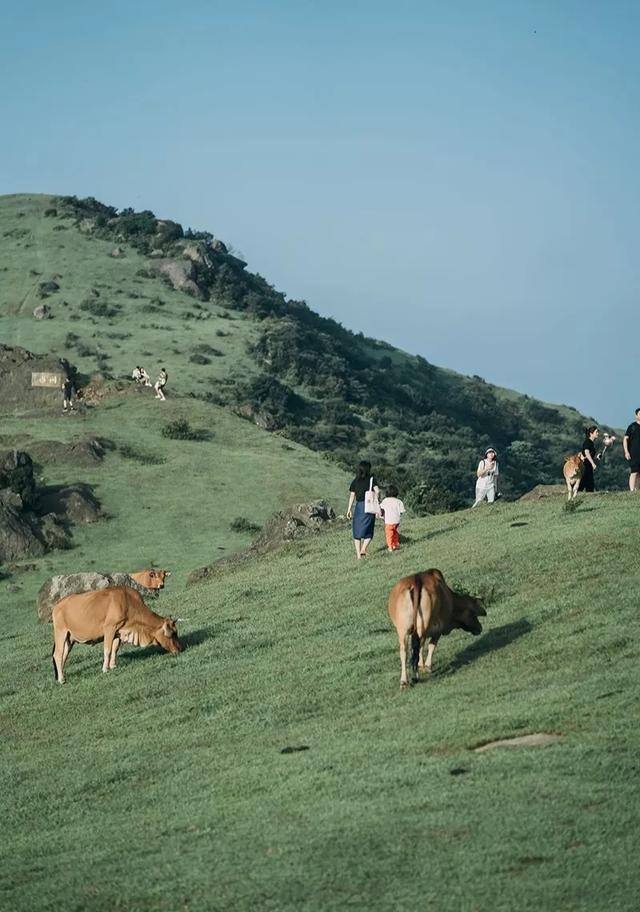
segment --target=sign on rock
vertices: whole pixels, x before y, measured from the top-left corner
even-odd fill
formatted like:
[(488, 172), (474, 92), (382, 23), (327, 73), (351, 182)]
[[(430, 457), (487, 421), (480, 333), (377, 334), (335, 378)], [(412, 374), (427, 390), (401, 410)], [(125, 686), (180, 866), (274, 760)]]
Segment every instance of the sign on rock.
[(31, 377), (31, 386), (35, 387), (54, 388), (61, 387), (63, 382), (63, 375), (59, 372), (32, 372)]

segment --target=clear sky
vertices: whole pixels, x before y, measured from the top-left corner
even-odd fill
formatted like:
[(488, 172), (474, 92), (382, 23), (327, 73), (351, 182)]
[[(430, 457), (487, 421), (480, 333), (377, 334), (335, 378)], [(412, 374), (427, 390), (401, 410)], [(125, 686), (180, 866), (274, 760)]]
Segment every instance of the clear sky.
[(603, 421), (625, 425), (640, 402), (638, 332), (640, 193), (640, 3), (621, 0), (488, 0), (481, 2), (342, 0), (218, 0), (103, 2), (88, 0), (0, 0), (0, 193), (39, 192), (91, 195), (118, 207), (146, 208), (191, 227), (208, 229), (243, 253), (250, 267), (292, 297), (305, 299), (313, 309), (432, 361), (551, 401), (572, 404)]

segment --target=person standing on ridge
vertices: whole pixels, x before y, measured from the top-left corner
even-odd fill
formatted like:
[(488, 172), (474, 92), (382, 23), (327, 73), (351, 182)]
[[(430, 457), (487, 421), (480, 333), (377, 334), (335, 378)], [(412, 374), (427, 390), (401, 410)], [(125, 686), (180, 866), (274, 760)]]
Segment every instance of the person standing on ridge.
[(581, 451), (583, 458), (583, 472), (578, 489), (579, 492), (594, 492), (595, 488), (594, 481), (594, 472), (597, 467), (597, 459), (595, 442), (599, 435), (599, 430), (596, 425), (585, 427), (585, 439), (582, 446)]
[(629, 480), (629, 488), (631, 492), (640, 490), (640, 407), (635, 410), (635, 421), (628, 426), (623, 439), (623, 448), (625, 458), (629, 464), (630, 473)]
[(155, 384), (154, 388), (156, 393), (156, 398), (160, 399), (163, 401), (167, 400), (164, 394), (164, 388), (166, 385), (168, 379), (168, 375), (164, 367), (161, 367), (158, 379)]
[(480, 461), (477, 468), (476, 476), (477, 476), (474, 507), (478, 506), (482, 502), (486, 499), (488, 503), (493, 503), (499, 494), (497, 481), (499, 474), (499, 468), (497, 458), (497, 454), (494, 448), (490, 447), (485, 452), (485, 456)]

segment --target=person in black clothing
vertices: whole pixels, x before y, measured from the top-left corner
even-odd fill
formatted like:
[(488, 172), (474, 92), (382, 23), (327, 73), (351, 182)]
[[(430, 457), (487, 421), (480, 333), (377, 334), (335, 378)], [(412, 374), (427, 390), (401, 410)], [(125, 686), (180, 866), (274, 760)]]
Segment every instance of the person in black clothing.
[(365, 493), (369, 490), (374, 490), (379, 497), (379, 488), (376, 481), (371, 472), (371, 464), (366, 461), (362, 461), (358, 464), (356, 476), (350, 486), (350, 494), (347, 511), (347, 518), (352, 520), (352, 529), (357, 559), (367, 556), (367, 548), (374, 534), (375, 520), (375, 514), (365, 512)]
[(629, 485), (630, 491), (640, 490), (640, 407), (635, 410), (635, 421), (628, 426), (623, 439), (624, 458), (628, 461), (630, 470)]
[(585, 429), (585, 439), (582, 446), (581, 452), (584, 458), (583, 469), (583, 474), (577, 491), (594, 492), (594, 471), (597, 466), (596, 458), (597, 459), (595, 442), (599, 435), (599, 429), (595, 426), (590, 426)]
[(75, 395), (75, 389), (74, 384), (71, 378), (67, 376), (64, 381), (62, 386), (63, 400), (63, 414), (74, 410), (73, 399)]

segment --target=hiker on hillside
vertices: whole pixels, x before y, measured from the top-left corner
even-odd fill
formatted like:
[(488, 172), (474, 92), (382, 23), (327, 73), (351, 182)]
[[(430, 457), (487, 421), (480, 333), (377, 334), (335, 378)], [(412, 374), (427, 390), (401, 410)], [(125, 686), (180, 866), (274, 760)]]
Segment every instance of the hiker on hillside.
[(583, 472), (578, 489), (579, 492), (594, 492), (595, 488), (594, 483), (594, 472), (597, 467), (596, 441), (599, 435), (599, 429), (594, 425), (584, 428), (585, 438), (581, 450), (583, 458)]
[(494, 448), (490, 447), (485, 452), (484, 458), (481, 459), (478, 465), (476, 473), (477, 477), (475, 495), (475, 500), (473, 507), (477, 506), (486, 499), (488, 503), (493, 503), (496, 498), (500, 496), (498, 492), (498, 485), (499, 467), (497, 458), (497, 454)]
[(156, 398), (160, 399), (163, 401), (167, 400), (164, 394), (164, 388), (166, 385), (168, 379), (168, 375), (164, 367), (161, 367), (158, 379), (155, 384), (154, 387), (156, 394)]
[(349, 488), (350, 493), (347, 511), (347, 518), (352, 520), (352, 530), (357, 558), (360, 559), (367, 556), (367, 548), (374, 534), (375, 521), (376, 515), (380, 515), (378, 502), (379, 488), (375, 479), (371, 472), (370, 462), (362, 460), (358, 465), (356, 475)]
[(640, 490), (640, 407), (635, 410), (635, 421), (628, 426), (623, 439), (623, 448), (625, 458), (629, 464), (630, 473), (629, 480), (629, 488), (631, 492)]
[(71, 411), (74, 411), (73, 399), (76, 393), (73, 381), (68, 375), (64, 381), (62, 386), (63, 402), (63, 413), (66, 414)]
[(139, 367), (140, 375), (139, 382), (143, 384), (144, 386), (151, 387), (151, 381), (149, 376), (145, 369), (141, 366)]
[(137, 365), (132, 372), (132, 378), (135, 382), (139, 383), (141, 380), (141, 368)]

